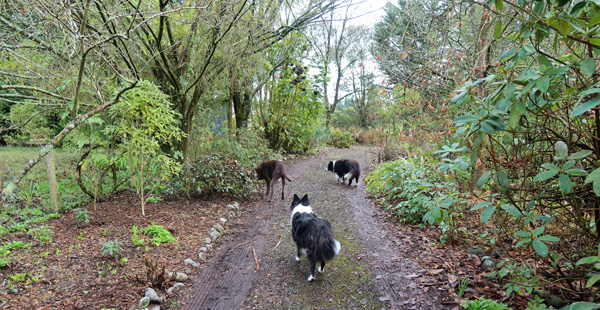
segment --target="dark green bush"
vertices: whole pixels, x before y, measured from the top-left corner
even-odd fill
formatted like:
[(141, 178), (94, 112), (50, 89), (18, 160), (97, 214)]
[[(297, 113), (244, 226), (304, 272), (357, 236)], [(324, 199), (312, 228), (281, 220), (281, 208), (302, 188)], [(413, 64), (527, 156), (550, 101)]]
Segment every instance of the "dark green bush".
[(348, 148), (355, 144), (355, 140), (352, 136), (351, 132), (347, 131), (343, 131), (339, 129), (336, 128), (331, 130), (331, 139), (330, 144), (336, 147), (341, 148)]
[(255, 132), (240, 132), (236, 136), (208, 134), (203, 141), (198, 141), (192, 155), (184, 164), (180, 173), (174, 179), (172, 186), (175, 194), (183, 194), (189, 196), (200, 196), (216, 194), (230, 194), (238, 198), (243, 198), (253, 193), (257, 186), (254, 168), (262, 162), (268, 160), (278, 159), (282, 157), (266, 147), (267, 142)]
[(222, 194), (229, 193), (239, 198), (248, 196), (254, 189), (256, 184), (253, 167), (245, 166), (239, 161), (220, 154), (211, 153), (190, 159), (183, 165), (182, 170), (179, 176), (175, 178), (175, 184), (178, 189), (189, 196), (206, 195), (220, 193)]
[(119, 256), (123, 250), (123, 242), (122, 242), (117, 239), (113, 240), (112, 240), (105, 243), (101, 246), (102, 250), (102, 254), (107, 254), (111, 256), (116, 260)]
[(478, 299), (474, 300), (469, 300), (461, 304), (461, 308), (462, 307), (467, 310), (508, 310), (512, 309), (506, 305), (489, 299), (487, 299), (482, 296)]
[(448, 218), (448, 206), (449, 198), (456, 195), (457, 185), (447, 177), (436, 171), (434, 165), (425, 161), (425, 159), (401, 159), (394, 161), (386, 162), (378, 166), (376, 170), (367, 176), (365, 180), (367, 191), (381, 201), (385, 208), (395, 213), (403, 222), (419, 223), (428, 219), (423, 217), (430, 211), (434, 212), (433, 217), (443, 220)]

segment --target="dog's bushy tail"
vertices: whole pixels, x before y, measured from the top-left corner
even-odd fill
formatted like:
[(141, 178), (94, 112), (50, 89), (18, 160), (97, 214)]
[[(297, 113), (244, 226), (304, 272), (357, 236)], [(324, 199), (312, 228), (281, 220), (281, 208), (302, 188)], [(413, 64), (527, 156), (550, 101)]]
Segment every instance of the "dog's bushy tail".
[(334, 258), (341, 250), (341, 246), (340, 242), (334, 239), (332, 234), (330, 233), (328, 234), (324, 234), (320, 236), (319, 241), (315, 250), (317, 254), (321, 259), (321, 261), (328, 261)]
[(350, 173), (352, 173), (352, 177), (355, 178), (356, 182), (358, 182), (360, 175), (360, 169), (357, 167), (355, 167), (351, 169)]
[(360, 169), (357, 167), (353, 167), (348, 173), (344, 175), (343, 179), (346, 180), (352, 179), (354, 178), (357, 183), (360, 176)]

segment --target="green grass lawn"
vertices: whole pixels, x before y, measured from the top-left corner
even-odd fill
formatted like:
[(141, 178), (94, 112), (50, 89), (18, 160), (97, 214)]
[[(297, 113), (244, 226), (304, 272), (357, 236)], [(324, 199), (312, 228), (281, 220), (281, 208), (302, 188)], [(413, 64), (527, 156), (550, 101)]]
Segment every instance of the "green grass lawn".
[[(6, 185), (6, 181), (12, 179), (20, 169), (21, 170), (26, 163), (39, 152), (40, 148), (10, 147), (0, 147), (0, 178), (2, 178), (2, 188)], [(79, 153), (73, 150), (55, 149), (55, 157), (57, 174), (65, 172), (68, 173), (74, 173), (76, 165), (80, 155)], [(41, 162), (32, 169), (27, 177), (35, 179), (46, 176), (46, 171), (45, 158)]]
[[(59, 206), (60, 210), (67, 210), (77, 206), (82, 202), (87, 200), (79, 188), (75, 175), (75, 170), (77, 162), (80, 156), (79, 152), (71, 149), (55, 149), (55, 155), (56, 177), (57, 177), (59, 194)], [(20, 208), (39, 209), (49, 205), (48, 182), (45, 158), (31, 170), (19, 184), (12, 203), (16, 207)], [(39, 148), (10, 147), (0, 147), (0, 191), (11, 181), (30, 159), (34, 157), (39, 151)]]

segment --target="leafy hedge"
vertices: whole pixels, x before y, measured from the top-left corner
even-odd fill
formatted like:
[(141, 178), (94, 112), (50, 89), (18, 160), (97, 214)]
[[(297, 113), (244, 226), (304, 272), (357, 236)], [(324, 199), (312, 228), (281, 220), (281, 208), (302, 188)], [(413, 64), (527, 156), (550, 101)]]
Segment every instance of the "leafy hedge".
[(187, 161), (182, 168), (182, 172), (176, 179), (174, 183), (178, 189), (190, 196), (199, 195), (207, 195), (217, 193), (230, 193), (237, 197), (244, 197), (253, 191), (256, 183), (254, 177), (253, 170), (243, 166), (239, 161), (231, 159), (221, 154), (214, 154), (202, 155)]
[(402, 159), (383, 163), (374, 171), (366, 177), (367, 191), (380, 201), (387, 209), (393, 211), (403, 222), (419, 223), (430, 218), (442, 218), (447, 215), (448, 202), (456, 193), (456, 184), (447, 177), (436, 171), (434, 165), (422, 159)]
[(183, 165), (181, 172), (173, 181), (173, 189), (176, 194), (183, 194), (189, 196), (194, 196), (218, 194), (230, 194), (238, 198), (246, 197), (256, 190), (257, 184), (254, 168), (264, 161), (281, 158), (281, 156), (266, 148), (266, 141), (260, 138), (256, 133), (249, 132), (245, 134), (241, 133), (233, 139), (228, 136), (208, 136), (207, 142), (200, 146), (193, 158), (189, 158)]
[(340, 129), (335, 128), (331, 130), (331, 138), (330, 143), (334, 146), (340, 148), (349, 148), (356, 143), (356, 142), (352, 136), (352, 133), (348, 131), (343, 131)]

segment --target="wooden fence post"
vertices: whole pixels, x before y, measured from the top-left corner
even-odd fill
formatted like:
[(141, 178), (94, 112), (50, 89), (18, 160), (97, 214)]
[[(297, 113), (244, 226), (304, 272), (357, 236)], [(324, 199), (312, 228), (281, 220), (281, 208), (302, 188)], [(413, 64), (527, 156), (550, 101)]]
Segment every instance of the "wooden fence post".
[(57, 190), (57, 183), (55, 171), (54, 152), (53, 147), (46, 156), (46, 159), (49, 189), (51, 208), (53, 212), (58, 212)]

